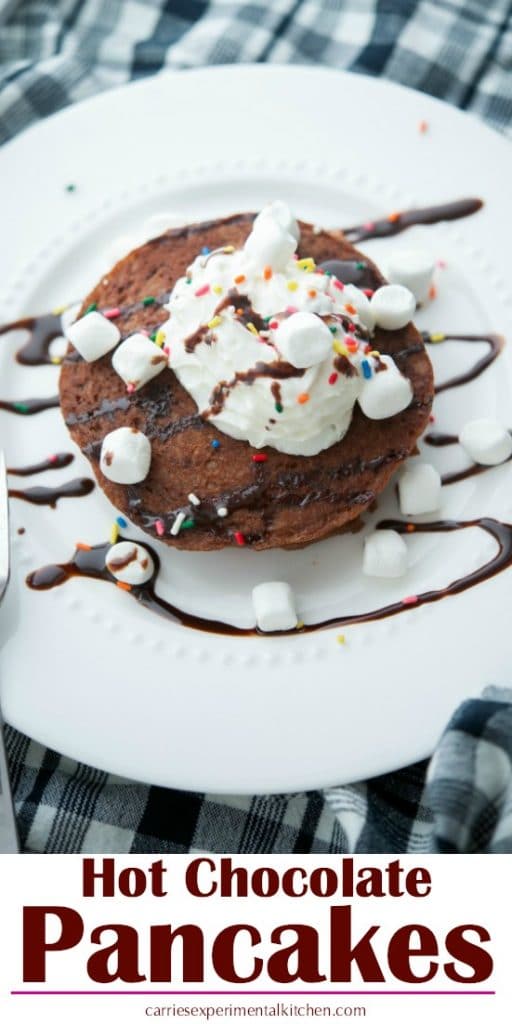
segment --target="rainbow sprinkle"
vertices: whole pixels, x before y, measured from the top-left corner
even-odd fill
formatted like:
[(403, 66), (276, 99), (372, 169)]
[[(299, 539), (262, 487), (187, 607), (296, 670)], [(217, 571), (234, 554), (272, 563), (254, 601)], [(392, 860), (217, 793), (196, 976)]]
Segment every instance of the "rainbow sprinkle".
[(310, 397), (311, 396), (307, 393), (300, 393), (297, 397), (297, 402), (300, 404), (305, 404), (309, 401)]
[(165, 532), (165, 527), (163, 521), (160, 519), (155, 522), (155, 529), (158, 536), (163, 536)]
[(258, 336), (258, 332), (255, 326), (252, 322), (248, 322), (246, 325), (248, 331), (249, 331), (254, 335)]
[(236, 542), (239, 546), (245, 546), (246, 542), (246, 539), (243, 533), (239, 531), (235, 531), (233, 535)]
[(294, 280), (292, 280), (287, 283), (287, 289), (293, 292), (297, 290), (298, 288), (298, 282)]
[(297, 267), (302, 270), (308, 272), (313, 272), (316, 268), (316, 264), (313, 258), (310, 257), (297, 260)]
[(338, 378), (338, 373), (334, 372), (328, 377), (328, 383), (333, 386), (336, 382)]
[(361, 367), (363, 372), (363, 377), (366, 379), (370, 379), (372, 375), (372, 370), (370, 364), (365, 358), (361, 363)]
[(119, 528), (117, 522), (113, 522), (110, 532), (110, 541), (111, 545), (116, 545), (119, 535)]
[(196, 297), (201, 297), (207, 294), (210, 290), (210, 285), (208, 284), (204, 284), (204, 285), (197, 289), (194, 293)]
[(120, 528), (126, 528), (128, 524), (126, 520), (123, 516), (119, 516), (115, 519), (117, 523)]
[(222, 322), (222, 318), (219, 316), (214, 316), (207, 324), (208, 329), (213, 329), (219, 326)]
[(256, 463), (261, 463), (266, 462), (268, 458), (267, 454), (263, 453), (259, 453), (257, 454), (253, 454), (251, 457), (252, 461)]

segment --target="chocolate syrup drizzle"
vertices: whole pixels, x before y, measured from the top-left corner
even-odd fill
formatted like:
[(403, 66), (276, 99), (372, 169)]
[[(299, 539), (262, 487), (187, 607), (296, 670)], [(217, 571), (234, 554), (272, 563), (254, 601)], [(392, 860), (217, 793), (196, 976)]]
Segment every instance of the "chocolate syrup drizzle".
[(387, 238), (398, 234), (412, 226), (419, 225), (429, 225), (443, 221), (448, 221), (464, 218), (477, 212), (483, 207), (483, 201), (478, 198), (468, 198), (449, 203), (404, 211), (392, 214), (387, 217), (342, 229), (344, 234), (352, 243), (356, 244), (368, 239)]
[[(364, 613), (334, 617), (317, 623), (302, 626), (298, 629), (285, 631), (288, 635), (317, 632), (323, 629), (373, 621), (396, 615), (425, 604), (436, 602), (447, 596), (458, 594), (481, 582), (489, 579), (508, 568), (512, 563), (512, 524), (502, 523), (490, 517), (466, 521), (442, 520), (437, 522), (414, 525), (414, 532), (429, 533), (451, 532), (476, 527), (483, 529), (496, 541), (498, 548), (494, 557), (478, 569), (452, 582), (443, 588), (424, 592)], [(60, 585), (74, 577), (88, 577), (116, 583), (104, 565), (111, 545), (106, 543), (87, 550), (77, 549), (72, 559), (68, 563), (49, 565), (29, 574), (26, 579), (27, 585), (34, 590), (48, 590)], [(267, 636), (284, 635), (263, 633), (256, 629), (241, 629), (230, 624), (193, 615), (171, 604), (156, 594), (154, 587), (158, 573), (159, 561), (155, 551), (149, 548), (156, 565), (155, 576), (145, 585), (131, 587), (129, 592), (139, 603), (163, 616), (190, 628), (217, 634), (239, 636)], [(410, 533), (411, 524), (397, 520), (386, 520), (379, 523), (377, 529), (392, 529), (400, 533)]]
[(59, 407), (60, 404), (59, 395), (43, 398), (37, 398), (23, 399), (14, 401), (0, 400), (0, 409), (9, 412), (19, 415), (29, 416), (38, 414), (46, 410)]
[(47, 470), (55, 470), (63, 468), (71, 464), (74, 459), (74, 455), (70, 453), (57, 453), (37, 463), (22, 467), (8, 467), (7, 472), (11, 475), (24, 477), (38, 474)]
[(50, 344), (55, 338), (62, 335), (61, 314), (48, 313), (37, 316), (20, 319), (0, 327), (0, 335), (16, 330), (25, 330), (30, 334), (26, 343), (16, 352), (16, 359), (21, 365), (36, 366), (52, 363), (49, 353)]
[(62, 498), (84, 497), (90, 493), (95, 487), (95, 483), (89, 478), (81, 477), (69, 481), (57, 487), (34, 486), (24, 490), (14, 489), (9, 489), (8, 493), (10, 498), (16, 498), (32, 504), (49, 506), (55, 508), (58, 501)]
[[(441, 479), (442, 485), (448, 485), (460, 482), (496, 468), (496, 465), (485, 465), (475, 463), (464, 469), (442, 475)], [(458, 435), (436, 431), (432, 431), (424, 436), (423, 441), (427, 444), (434, 447), (444, 447), (458, 444), (459, 440)], [(512, 460), (511, 456), (497, 465), (502, 465)]]
[[(442, 383), (435, 386), (435, 393), (438, 394), (450, 389), (464, 385), (478, 377), (497, 359), (503, 349), (505, 341), (502, 335), (492, 334), (444, 334), (442, 343), (449, 342), (480, 343), (486, 343), (489, 347), (489, 351), (466, 371), (449, 379)], [(421, 336), (426, 344), (439, 344), (435, 341), (436, 333), (424, 331)]]

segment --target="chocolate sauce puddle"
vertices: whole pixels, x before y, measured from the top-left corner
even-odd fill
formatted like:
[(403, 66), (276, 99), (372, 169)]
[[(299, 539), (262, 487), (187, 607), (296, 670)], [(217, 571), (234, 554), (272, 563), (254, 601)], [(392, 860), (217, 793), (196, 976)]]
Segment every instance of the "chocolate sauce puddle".
[(38, 414), (46, 410), (59, 407), (60, 405), (59, 395), (43, 398), (35, 398), (12, 401), (0, 400), (0, 409), (18, 415), (22, 415), (29, 416)]
[[(493, 558), (477, 569), (439, 589), (424, 592), (367, 612), (333, 617), (318, 623), (306, 625), (297, 630), (286, 631), (287, 635), (316, 632), (326, 628), (339, 627), (384, 619), (462, 592), (502, 572), (512, 564), (512, 525), (486, 517), (468, 521), (446, 520), (423, 524), (412, 524), (397, 520), (386, 520), (379, 523), (377, 529), (392, 529), (403, 534), (412, 532), (423, 533), (448, 533), (470, 528), (482, 528), (496, 541), (497, 551)], [(114, 579), (105, 567), (106, 558), (111, 547), (110, 542), (87, 549), (77, 548), (72, 559), (66, 563), (49, 565), (29, 574), (25, 581), (32, 590), (49, 590), (74, 577), (88, 577), (115, 583)], [(261, 633), (257, 628), (241, 629), (229, 624), (192, 615), (167, 602), (156, 594), (154, 587), (158, 574), (159, 560), (155, 551), (148, 546), (156, 565), (155, 577), (145, 585), (131, 587), (129, 592), (139, 603), (165, 617), (190, 628), (216, 634), (239, 636), (272, 636), (284, 634)]]
[(468, 198), (444, 204), (413, 209), (392, 214), (387, 217), (342, 229), (343, 233), (351, 242), (356, 244), (368, 239), (387, 238), (398, 234), (410, 227), (417, 225), (427, 225), (464, 218), (478, 212), (484, 204), (480, 198)]
[(71, 464), (74, 459), (74, 455), (70, 453), (57, 453), (37, 463), (21, 467), (8, 467), (7, 472), (11, 475), (24, 477), (38, 474), (47, 470), (55, 470), (63, 468)]
[(496, 334), (447, 334), (441, 333), (437, 334), (424, 331), (421, 336), (426, 344), (435, 344), (447, 342), (486, 343), (489, 347), (489, 351), (466, 371), (449, 379), (442, 383), (435, 386), (435, 393), (438, 394), (449, 389), (464, 385), (478, 377), (497, 359), (503, 349), (505, 342), (503, 336)]
[(63, 484), (58, 487), (53, 487), (35, 486), (24, 490), (14, 489), (9, 489), (8, 493), (10, 498), (16, 498), (35, 505), (44, 505), (55, 508), (58, 501), (63, 498), (68, 498), (83, 497), (89, 494), (95, 488), (95, 484), (91, 479), (82, 477), (74, 479)]

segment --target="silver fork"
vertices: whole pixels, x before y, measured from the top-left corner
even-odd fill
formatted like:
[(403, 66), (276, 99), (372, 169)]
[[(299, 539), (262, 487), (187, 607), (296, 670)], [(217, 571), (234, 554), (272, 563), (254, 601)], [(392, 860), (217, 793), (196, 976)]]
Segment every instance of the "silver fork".
[[(4, 740), (3, 727), (4, 725), (0, 707), (0, 853), (19, 853), (19, 844), (8, 771)], [(10, 571), (8, 496), (6, 467), (3, 453), (0, 449), (0, 604), (6, 592)]]

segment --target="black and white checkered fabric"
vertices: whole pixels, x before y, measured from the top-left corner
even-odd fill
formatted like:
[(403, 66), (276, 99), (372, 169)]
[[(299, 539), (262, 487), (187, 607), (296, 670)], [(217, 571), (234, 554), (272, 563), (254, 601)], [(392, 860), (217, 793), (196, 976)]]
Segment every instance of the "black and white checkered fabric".
[[(97, 92), (161, 70), (234, 62), (318, 63), (384, 77), (424, 91), (476, 113), (502, 131), (512, 132), (512, 0), (250, 0), (241, 4), (227, 0), (0, 0), (0, 142), (4, 142), (37, 120)], [(278, 796), (230, 797), (165, 790), (114, 777), (57, 755), (10, 728), (5, 730), (23, 849), (33, 852), (96, 852), (341, 853), (512, 852), (512, 691), (488, 689), (480, 700), (468, 700), (452, 718), (432, 760), (366, 782), (325, 791)]]

